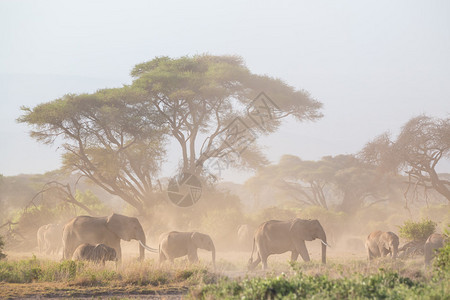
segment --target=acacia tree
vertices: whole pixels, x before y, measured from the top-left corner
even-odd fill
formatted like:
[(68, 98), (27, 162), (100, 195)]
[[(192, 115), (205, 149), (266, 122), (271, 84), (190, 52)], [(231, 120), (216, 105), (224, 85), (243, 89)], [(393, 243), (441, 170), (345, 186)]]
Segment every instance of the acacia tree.
[[(233, 56), (220, 56), (202, 55), (175, 59), (161, 57), (135, 66), (131, 73), (134, 78), (132, 85), (121, 88), (102, 90), (92, 94), (70, 95), (31, 108), (23, 107), (24, 114), (17, 120), (33, 127), (31, 136), (42, 143), (53, 144), (57, 138), (64, 140), (63, 166), (71, 171), (79, 171), (105, 190), (120, 197), (143, 214), (157, 201), (155, 194), (155, 181), (165, 154), (166, 139), (174, 138), (180, 146), (181, 170), (199, 174), (203, 172), (205, 163), (210, 159), (224, 156), (230, 152), (229, 139), (236, 138), (228, 132), (229, 124), (238, 117), (252, 130), (267, 133), (274, 132), (279, 126), (282, 119), (290, 115), (299, 120), (314, 120), (321, 117), (320, 111), (321, 104), (313, 99), (304, 91), (298, 91), (278, 79), (252, 74), (245, 66), (241, 58)], [(279, 112), (266, 117), (263, 130), (251, 121), (251, 116), (244, 110), (262, 90), (276, 102)], [(266, 159), (254, 142), (233, 161), (228, 161), (232, 166), (254, 168), (265, 163)]]
[(376, 166), (383, 172), (400, 173), (406, 174), (408, 178), (407, 182), (408, 186), (405, 192), (405, 198), (412, 187), (415, 190), (420, 187), (425, 190), (433, 189), (450, 201), (450, 181), (440, 178), (435, 168), (439, 162), (450, 157), (450, 118), (439, 119), (422, 115), (413, 118), (406, 123), (402, 128), (401, 132), (396, 139), (392, 139), (389, 134), (386, 133), (369, 142), (361, 152), (360, 156), (368, 162)]
[[(290, 115), (299, 120), (314, 120), (321, 117), (319, 111), (321, 104), (310, 97), (307, 92), (296, 90), (279, 79), (253, 74), (246, 68), (241, 58), (236, 56), (222, 56), (201, 55), (197, 56), (174, 59), (167, 57), (161, 57), (145, 63), (139, 64), (134, 68), (131, 74), (135, 79), (133, 85), (146, 91), (146, 96), (148, 101), (164, 120), (180, 147), (181, 170), (198, 174), (204, 171), (205, 164), (208, 159), (226, 156), (230, 151), (230, 139), (237, 139), (228, 131), (230, 123), (237, 117), (251, 130), (261, 132), (265, 134), (276, 131), (282, 119)], [(242, 108), (249, 105), (260, 92), (264, 92), (271, 97), (278, 107), (278, 113), (272, 114), (266, 119), (262, 131)], [(259, 150), (255, 142), (246, 149), (245, 153), (240, 153), (236, 160), (228, 161), (233, 167), (244, 167), (255, 168), (267, 162), (265, 157)]]
[(31, 136), (41, 142), (48, 144), (53, 144), (58, 137), (64, 140), (63, 167), (70, 171), (78, 171), (108, 192), (121, 198), (141, 212), (155, 203), (154, 190), (154, 177), (158, 172), (164, 152), (163, 144), (165, 131), (161, 124), (158, 115), (147, 102), (141, 93), (128, 87), (118, 89), (103, 90), (93, 94), (68, 95), (50, 102), (39, 105), (32, 109), (26, 107), (22, 108), (25, 113), (17, 120), (33, 126)]
[(352, 155), (325, 156), (320, 161), (305, 161), (296, 156), (285, 154), (277, 165), (273, 165), (260, 169), (257, 174), (245, 183), (254, 192), (260, 191), (265, 186), (270, 186), (277, 189), (285, 196), (300, 204), (319, 206), (329, 209), (330, 195), (337, 195), (340, 199), (338, 208), (346, 212), (352, 212), (365, 205), (366, 200), (371, 198), (369, 206), (379, 201), (387, 200), (386, 196), (391, 192), (390, 188), (393, 178), (377, 174), (372, 166), (365, 164)]

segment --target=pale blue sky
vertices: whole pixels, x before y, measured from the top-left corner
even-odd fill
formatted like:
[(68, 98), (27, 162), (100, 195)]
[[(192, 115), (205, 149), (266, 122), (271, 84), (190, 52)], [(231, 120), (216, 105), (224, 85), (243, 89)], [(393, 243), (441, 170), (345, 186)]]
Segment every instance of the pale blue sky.
[[(305, 89), (324, 104), (324, 118), (316, 123), (301, 123), (289, 122), (276, 134), (261, 140), (271, 160), (276, 162), (283, 153), (295, 154), (305, 159), (318, 159), (323, 156), (357, 152), (371, 139), (387, 130), (395, 133), (411, 117), (424, 113), (433, 116), (444, 117), (450, 114), (450, 1), (283, 1), (161, 1), (42, 1), (2, 0), (0, 4), (0, 137), (0, 174), (9, 175), (24, 173), (40, 173), (58, 168), (60, 164), (58, 148), (36, 144), (27, 134), (28, 128), (15, 122), (21, 105), (33, 106), (56, 98), (68, 93), (90, 92), (107, 87), (117, 87), (130, 82), (129, 72), (135, 64), (163, 55), (175, 57), (204, 53), (217, 54), (236, 54), (242, 56), (252, 72), (279, 77), (298, 89)], [(228, 172), (223, 177), (237, 181), (244, 179), (247, 175)], [(169, 163), (164, 166), (163, 176), (174, 173), (174, 165)], [(170, 152), (170, 161), (177, 161), (176, 150)], [(450, 164), (441, 169), (450, 173)]]

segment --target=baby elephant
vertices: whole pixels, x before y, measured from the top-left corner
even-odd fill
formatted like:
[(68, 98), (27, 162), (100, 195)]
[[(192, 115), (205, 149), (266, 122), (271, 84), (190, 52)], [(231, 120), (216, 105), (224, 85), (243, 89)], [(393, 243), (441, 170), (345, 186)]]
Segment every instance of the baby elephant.
[(395, 260), (398, 254), (399, 238), (394, 232), (388, 232), (377, 231), (370, 233), (366, 240), (365, 246), (368, 254), (368, 259), (371, 260), (376, 257), (385, 257), (388, 253)]
[(100, 262), (104, 265), (106, 261), (117, 261), (116, 253), (115, 249), (108, 246), (104, 244), (93, 245), (85, 243), (77, 247), (72, 257), (73, 260), (86, 260), (93, 261), (97, 263)]
[(204, 249), (212, 252), (212, 259), (214, 270), (215, 268), (215, 246), (210, 236), (208, 235), (197, 232), (183, 232), (171, 231), (173, 232), (163, 233), (159, 239), (159, 263), (161, 263), (168, 259), (172, 262), (176, 258), (188, 255), (189, 262), (193, 263), (198, 261), (197, 248)]

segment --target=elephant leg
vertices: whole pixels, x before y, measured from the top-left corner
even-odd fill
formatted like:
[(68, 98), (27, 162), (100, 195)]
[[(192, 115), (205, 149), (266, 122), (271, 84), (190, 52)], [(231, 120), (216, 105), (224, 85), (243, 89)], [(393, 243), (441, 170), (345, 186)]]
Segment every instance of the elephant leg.
[(425, 265), (429, 265), (432, 259), (432, 253), (431, 255), (432, 250), (429, 245), (426, 244), (424, 248), (424, 259)]
[(373, 255), (369, 248), (367, 248), (367, 253), (368, 259), (369, 261), (373, 260)]
[(70, 243), (66, 243), (63, 248), (63, 260), (68, 260), (72, 259), (72, 256), (77, 246), (79, 246), (79, 243), (74, 244)]
[(305, 242), (304, 240), (299, 240), (301, 241), (296, 241), (294, 242), (296, 250), (301, 256), (304, 261), (306, 262), (310, 261), (310, 257), (308, 251), (306, 247)]
[(387, 256), (389, 252), (386, 248), (382, 247), (380, 247), (379, 250), (380, 256), (384, 258), (385, 257)]
[(267, 263), (268, 255), (266, 254), (261, 254), (262, 268), (263, 270), (267, 270)]
[(122, 254), (120, 244), (120, 239), (116, 241), (111, 242), (113, 243), (108, 244), (108, 246), (113, 247), (116, 252), (116, 258), (118, 262), (119, 266), (121, 264), (122, 258)]
[(190, 250), (188, 253), (188, 259), (190, 263), (194, 263), (198, 262), (198, 258), (197, 251), (196, 249), (194, 250)]
[(249, 260), (250, 265), (249, 263), (248, 269), (250, 270), (254, 270), (259, 263), (261, 262), (261, 258), (259, 254), (260, 253), (257, 253), (257, 257), (255, 261), (250, 263), (250, 262)]
[(296, 261), (298, 257), (299, 253), (297, 251), (293, 250), (291, 253), (291, 261)]
[(159, 257), (159, 266), (163, 265), (161, 264), (164, 263), (167, 259), (167, 258), (163, 252), (161, 251), (160, 250)]

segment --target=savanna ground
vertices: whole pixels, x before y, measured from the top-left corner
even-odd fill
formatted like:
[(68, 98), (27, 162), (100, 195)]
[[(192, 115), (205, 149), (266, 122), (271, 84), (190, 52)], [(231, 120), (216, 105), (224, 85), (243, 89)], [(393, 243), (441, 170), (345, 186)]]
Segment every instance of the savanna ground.
[(87, 299), (93, 298), (110, 299), (170, 299), (193, 298), (216, 299), (273, 299), (277, 298), (344, 299), (350, 298), (369, 299), (450, 299), (450, 288), (448, 280), (438, 277), (431, 267), (425, 269), (422, 257), (406, 260), (398, 260), (394, 262), (388, 259), (380, 259), (368, 264), (363, 249), (351, 250), (328, 248), (328, 258), (326, 266), (320, 263), (320, 244), (316, 241), (307, 243), (312, 261), (306, 264), (300, 259), (295, 263), (289, 263), (289, 253), (269, 257), (269, 271), (263, 272), (260, 264), (257, 270), (252, 272), (245, 271), (250, 251), (217, 252), (217, 272), (212, 271), (210, 252), (199, 250), (201, 264), (189, 265), (185, 259), (178, 259), (174, 265), (167, 264), (158, 267), (157, 254), (147, 254), (144, 262), (137, 262), (137, 246), (131, 243), (125, 243), (124, 263), (118, 269), (112, 261), (103, 266), (85, 262), (59, 261), (59, 255), (35, 255), (29, 252), (16, 253), (8, 253), (8, 260), (0, 262), (0, 298), (12, 299), (17, 298), (64, 298)]

